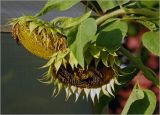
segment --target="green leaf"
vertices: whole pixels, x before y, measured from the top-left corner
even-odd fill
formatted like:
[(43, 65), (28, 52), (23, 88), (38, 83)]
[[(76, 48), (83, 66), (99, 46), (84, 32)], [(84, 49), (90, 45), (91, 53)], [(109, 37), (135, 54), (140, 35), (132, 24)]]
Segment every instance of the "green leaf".
[(110, 31), (115, 29), (119, 29), (121, 31), (123, 38), (125, 37), (127, 33), (128, 27), (127, 23), (119, 20), (116, 21), (112, 20), (115, 22), (110, 23), (112, 24), (106, 25), (106, 27), (102, 30), (105, 31)]
[(140, 88), (138, 84), (137, 83), (134, 87), (134, 89), (133, 89), (131, 94), (121, 114), (153, 114), (154, 111), (156, 106), (156, 97), (154, 93), (152, 91), (148, 90), (144, 90)]
[(91, 12), (92, 11), (88, 12), (79, 17), (74, 18), (72, 17), (59, 17), (51, 21), (51, 23), (55, 25), (60, 23), (61, 24), (57, 26), (64, 29), (69, 28), (75, 26), (79, 24), (90, 16)]
[(119, 1), (113, 0), (97, 0), (98, 3), (104, 13), (108, 10), (113, 8), (119, 5), (121, 5), (129, 1), (130, 0), (117, 0)]
[(100, 49), (94, 45), (90, 45), (89, 47), (89, 51), (94, 58), (99, 58), (100, 57), (100, 53), (101, 49)]
[(88, 66), (91, 62), (93, 58), (93, 57), (89, 51), (87, 49), (84, 54), (84, 58), (87, 65)]
[(121, 45), (122, 38), (122, 34), (120, 30), (118, 29), (113, 29), (115, 30), (107, 31), (101, 31), (98, 36), (96, 42), (97, 46), (104, 47), (109, 51), (114, 51), (118, 50), (118, 49)]
[(149, 103), (150, 103), (148, 107), (147, 106), (147, 110), (145, 110), (145, 114), (153, 114), (154, 111), (156, 106), (156, 97), (154, 93), (150, 90), (146, 90), (148, 89), (144, 90), (145, 94), (146, 95), (147, 95)]
[(147, 32), (145, 33), (144, 34), (142, 40), (143, 45), (150, 51), (154, 54), (160, 56), (160, 48), (159, 50), (160, 39), (159, 34), (160, 36), (159, 32)]
[[(85, 20), (79, 25), (77, 35), (76, 33), (76, 38), (73, 42), (72, 40), (73, 43), (69, 46), (71, 50), (76, 58), (79, 64), (83, 67), (84, 67), (84, 54), (83, 49), (88, 42), (91, 41), (92, 38), (95, 34), (97, 30), (97, 27), (96, 22), (93, 18), (89, 18)], [(71, 34), (68, 35), (70, 35), (70, 39), (72, 39), (73, 36), (74, 37), (75, 37), (75, 32), (72, 33), (72, 35), (73, 35), (71, 38)]]
[(108, 60), (109, 55), (108, 57), (109, 54), (107, 52), (103, 52), (102, 50), (101, 54), (101, 58), (103, 63), (106, 67), (109, 67)]
[(109, 9), (113, 8), (117, 5), (116, 1), (112, 0), (113, 1), (107, 0), (97, 0), (97, 1), (103, 12), (105, 12)]
[(79, 2), (81, 1), (79, 0), (67, 0), (69, 1), (63, 0), (48, 0), (48, 1), (45, 5), (40, 11), (40, 12), (36, 14), (36, 16), (40, 16), (54, 9), (56, 9), (62, 11), (66, 10), (70, 8), (74, 5), (78, 3)]
[(153, 8), (157, 5), (158, 7), (159, 1), (157, 0), (140, 0), (139, 2), (141, 3), (139, 4), (148, 8)]
[(70, 52), (69, 55), (69, 62), (72, 68), (73, 70), (75, 66), (76, 68), (78, 64), (78, 62), (72, 52)]
[[(144, 92), (140, 89), (137, 88), (137, 85), (135, 85), (134, 89), (133, 89), (131, 94), (128, 99), (126, 105), (125, 103), (125, 108), (124, 106), (123, 110), (121, 114), (127, 114), (132, 104), (138, 100), (145, 98), (144, 97)], [(135, 110), (135, 112), (136, 112), (136, 111)]]
[(144, 98), (136, 101), (133, 103), (132, 104), (129, 109), (127, 113), (128, 114), (153, 114), (154, 111), (156, 106), (156, 97), (154, 93), (150, 90), (145, 90), (143, 92), (144, 94)]

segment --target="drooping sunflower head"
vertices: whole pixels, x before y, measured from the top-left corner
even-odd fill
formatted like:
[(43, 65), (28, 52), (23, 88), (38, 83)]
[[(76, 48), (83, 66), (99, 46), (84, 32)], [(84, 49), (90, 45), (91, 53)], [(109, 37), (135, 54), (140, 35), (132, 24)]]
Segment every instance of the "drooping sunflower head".
[(75, 101), (77, 101), (78, 97), (81, 95), (86, 98), (91, 97), (91, 98), (94, 103), (96, 96), (99, 101), (99, 99), (100, 95), (103, 94), (110, 97), (113, 96), (114, 98), (114, 94), (115, 88), (114, 89), (115, 84), (120, 85), (120, 84), (117, 79), (118, 75), (118, 71), (119, 67), (114, 63), (116, 62), (111, 63), (112, 67), (110, 64), (107, 68), (101, 61), (96, 68), (94, 60), (94, 58), (90, 65), (86, 68), (82, 68), (81, 66), (77, 64), (76, 60), (71, 51), (70, 52), (69, 50), (65, 53), (60, 52), (54, 55), (53, 56), (50, 60), (44, 67), (49, 67), (48, 73), (41, 79), (40, 80), (44, 83), (50, 84), (54, 84), (54, 88), (53, 95), (56, 96), (58, 95), (60, 91), (64, 88), (66, 92), (66, 101), (74, 93), (76, 97)]
[(15, 19), (13, 19), (11, 23), (12, 27), (12, 32), (13, 38), (20, 42), (26, 49), (37, 56), (41, 57), (45, 59), (50, 59), (51, 55), (53, 55), (54, 52), (60, 51), (64, 51), (67, 47), (66, 37), (62, 34), (61, 34), (59, 30), (54, 28), (51, 24), (44, 21), (36, 17), (30, 16), (22, 16), (22, 17)]
[(104, 63), (102, 63), (97, 64), (95, 57), (96, 58), (98, 59), (97, 54), (93, 57), (92, 61), (93, 63), (88, 65), (83, 68), (79, 65), (77, 60), (74, 55), (72, 51), (68, 48), (67, 43), (67, 37), (64, 35), (57, 29), (52, 25), (49, 23), (37, 18), (37, 17), (28, 16), (24, 16), (17, 19), (14, 19), (11, 24), (12, 24), (12, 34), (14, 38), (15, 39), (19, 41), (26, 49), (37, 56), (41, 57), (45, 59), (49, 59), (48, 63), (42, 67), (49, 67), (49, 69), (46, 75), (40, 80), (44, 83), (50, 84), (54, 84), (55, 88), (53, 92), (53, 93), (56, 97), (63, 88), (64, 88), (66, 92), (66, 100), (73, 94), (77, 95), (76, 96), (76, 101), (80, 95), (81, 94), (88, 99), (89, 95), (94, 103), (96, 96), (98, 100), (100, 96), (100, 94), (103, 94), (109, 96), (114, 96), (114, 85), (119, 83), (117, 80), (118, 74), (118, 70), (117, 72), (118, 67), (115, 60), (117, 57), (108, 53), (106, 52), (108, 51), (103, 51), (103, 58), (105, 52), (105, 56), (108, 56), (108, 62), (102, 62), (105, 60), (101, 60), (99, 61)]

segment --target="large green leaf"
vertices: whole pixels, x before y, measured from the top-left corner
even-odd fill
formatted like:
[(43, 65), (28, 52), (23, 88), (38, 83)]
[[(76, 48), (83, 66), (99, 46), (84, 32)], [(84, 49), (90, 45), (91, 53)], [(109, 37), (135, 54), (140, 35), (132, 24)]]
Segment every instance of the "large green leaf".
[(122, 38), (122, 34), (120, 30), (118, 29), (113, 29), (115, 30), (107, 31), (101, 31), (98, 36), (96, 42), (97, 46), (104, 47), (109, 51), (116, 51), (121, 45)]
[(61, 24), (57, 26), (64, 29), (69, 28), (75, 26), (79, 24), (90, 16), (91, 12), (92, 11), (88, 12), (79, 17), (74, 18), (72, 17), (59, 17), (51, 21), (52, 25), (53, 24), (55, 25), (59, 23)]
[(150, 51), (154, 54), (160, 56), (160, 46), (159, 48), (160, 40), (160, 36), (159, 38), (160, 33), (158, 32), (146, 32), (143, 36), (142, 41), (143, 45)]
[(149, 97), (148, 98), (149, 104), (146, 110), (145, 109), (145, 114), (153, 114), (154, 111), (156, 106), (156, 95), (150, 90), (146, 90), (148, 89), (144, 90), (145, 96)]
[[(72, 39), (72, 42), (69, 47), (70, 47), (70, 48), (77, 60), (79, 64), (83, 67), (84, 67), (84, 56), (83, 52), (84, 53), (83, 49), (88, 42), (92, 39), (95, 34), (97, 30), (97, 28), (96, 21), (92, 18), (88, 18), (79, 25), (77, 34), (76, 35), (76, 39), (73, 41), (74, 38)], [(72, 35), (73, 35), (71, 38), (71, 33), (70, 36), (70, 40), (73, 36), (74, 37), (75, 37), (75, 32), (73, 32)]]
[(154, 111), (156, 106), (156, 98), (155, 94), (151, 91), (149, 90), (145, 90), (141, 89), (138, 85), (135, 85), (133, 90), (121, 114), (153, 114)]
[(154, 93), (150, 90), (145, 90), (143, 92), (144, 94), (144, 98), (136, 101), (133, 103), (132, 104), (129, 109), (127, 113), (128, 114), (153, 114), (154, 111), (156, 106), (156, 97)]
[(100, 31), (96, 41), (97, 46), (104, 47), (108, 50), (111, 51), (115, 51), (120, 47), (122, 39), (125, 37), (128, 29), (128, 25), (125, 22), (118, 20), (117, 21), (109, 23), (110, 24), (104, 25), (103, 24), (103, 29)]
[[(123, 39), (125, 37), (128, 29), (128, 26), (126, 22), (118, 20), (117, 21), (113, 21), (117, 18), (114, 19), (113, 17), (109, 22), (111, 21), (112, 22), (108, 24), (108, 23), (105, 25), (103, 25), (103, 30), (101, 31), (109, 31), (113, 30), (118, 29), (121, 31)], [(105, 23), (106, 23), (106, 22), (105, 21)]]
[(48, 1), (45, 5), (40, 11), (40, 12), (36, 14), (36, 16), (40, 16), (54, 9), (56, 9), (62, 11), (66, 10), (70, 8), (74, 5), (78, 3), (79, 2), (81, 1), (79, 0), (48, 0)]
[(106, 11), (115, 7), (119, 5), (121, 5), (129, 1), (130, 0), (116, 0), (118, 1), (114, 0), (97, 0), (97, 1), (103, 12), (107, 12)]
[[(126, 105), (125, 103), (125, 108), (124, 106), (123, 110), (121, 114), (127, 114), (132, 104), (138, 100), (145, 98), (144, 97), (144, 92), (140, 89), (137, 87), (137, 84), (132, 91), (132, 92), (128, 99)], [(140, 106), (141, 106), (141, 105), (140, 104)], [(135, 110), (135, 112), (136, 112), (136, 111)]]

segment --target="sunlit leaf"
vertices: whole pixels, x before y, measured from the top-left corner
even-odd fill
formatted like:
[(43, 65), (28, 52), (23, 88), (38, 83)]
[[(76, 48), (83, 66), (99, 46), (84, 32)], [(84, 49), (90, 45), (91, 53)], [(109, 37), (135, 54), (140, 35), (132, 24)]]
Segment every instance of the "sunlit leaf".
[(75, 26), (79, 24), (90, 16), (91, 12), (92, 11), (88, 12), (79, 17), (74, 18), (72, 17), (59, 17), (51, 21), (52, 25), (53, 23), (54, 25), (64, 29), (69, 28)]
[[(84, 46), (88, 43), (86, 42), (89, 42), (95, 34), (97, 30), (97, 26), (95, 20), (93, 18), (89, 18), (87, 19), (81, 23), (79, 27), (78, 26), (78, 31), (76, 35), (76, 38), (72, 44), (69, 45), (71, 46), (69, 46), (71, 50), (76, 58), (79, 64), (83, 67), (84, 67), (84, 56), (83, 52), (84, 54), (83, 50)], [(72, 37), (75, 37), (75, 35), (74, 33)]]
[(132, 92), (129, 97), (126, 103), (124, 108), (123, 109), (122, 113), (120, 114), (127, 114), (132, 104), (136, 101), (144, 98), (144, 92), (140, 89), (136, 87), (138, 86), (135, 86), (133, 90), (132, 91)]
[(160, 42), (160, 36), (159, 38), (160, 33), (158, 32), (148, 32), (144, 33), (142, 40), (143, 45), (150, 51), (154, 54), (160, 56), (160, 46), (159, 48)]
[(147, 89), (143, 91), (144, 93), (144, 98), (136, 101), (133, 103), (132, 104), (130, 107), (130, 108), (127, 114), (153, 114), (154, 111), (156, 106), (156, 97), (154, 93), (150, 90), (147, 90)]
[(79, 0), (66, 0), (68, 1), (64, 0), (48, 0), (48, 1), (45, 5), (40, 11), (40, 12), (36, 14), (36, 16), (40, 16), (54, 9), (56, 9), (62, 11), (66, 10), (70, 8), (74, 5), (78, 3), (79, 2), (81, 1)]

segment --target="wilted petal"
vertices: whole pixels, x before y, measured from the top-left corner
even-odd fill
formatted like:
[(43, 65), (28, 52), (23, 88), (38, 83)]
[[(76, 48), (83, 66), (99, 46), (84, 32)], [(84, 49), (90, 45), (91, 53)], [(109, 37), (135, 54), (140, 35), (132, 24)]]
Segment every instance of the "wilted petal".
[(84, 88), (84, 91), (87, 99), (88, 101), (89, 92), (90, 94), (90, 89), (86, 88)]
[(94, 100), (96, 93), (94, 89), (91, 89), (90, 95), (93, 102), (94, 104)]
[(106, 87), (108, 86), (104, 85), (102, 86), (102, 90), (105, 95), (110, 97), (109, 93), (106, 91)]
[(110, 82), (110, 86), (112, 87), (113, 91), (115, 91), (114, 84), (114, 80), (113, 78)]
[(107, 91), (113, 96), (115, 95), (112, 93), (111, 86), (110, 84), (107, 84)]

